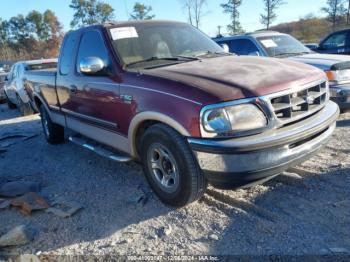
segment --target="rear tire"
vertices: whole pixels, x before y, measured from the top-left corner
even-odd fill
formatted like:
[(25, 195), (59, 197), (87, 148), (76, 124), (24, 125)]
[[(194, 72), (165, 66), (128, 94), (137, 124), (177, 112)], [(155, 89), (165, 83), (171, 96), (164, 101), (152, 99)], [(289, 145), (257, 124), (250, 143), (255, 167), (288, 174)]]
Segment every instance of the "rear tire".
[(34, 114), (34, 110), (33, 110), (31, 105), (29, 104), (31, 103), (24, 103), (20, 97), (19, 96), (17, 97), (18, 101), (18, 107), (22, 116), (34, 115), (32, 114)]
[(145, 175), (151, 187), (162, 202), (175, 207), (181, 207), (198, 200), (202, 197), (206, 190), (207, 186), (207, 182), (198, 165), (197, 161), (184, 137), (168, 126), (161, 124), (157, 124), (147, 129), (142, 138), (141, 149), (141, 156)]
[(12, 110), (17, 108), (16, 104), (12, 103), (8, 97), (7, 96), (6, 94), (6, 100), (8, 108)]
[(48, 143), (53, 145), (63, 143), (64, 141), (64, 127), (63, 127), (52, 122), (49, 115), (44, 106), (45, 105), (41, 105), (40, 108), (41, 121), (45, 137)]

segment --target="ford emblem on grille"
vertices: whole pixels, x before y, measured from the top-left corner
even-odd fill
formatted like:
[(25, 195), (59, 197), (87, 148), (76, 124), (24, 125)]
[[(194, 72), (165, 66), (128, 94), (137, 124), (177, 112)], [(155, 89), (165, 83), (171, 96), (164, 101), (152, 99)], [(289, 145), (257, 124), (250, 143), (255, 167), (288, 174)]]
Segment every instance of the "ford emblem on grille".
[(309, 96), (305, 96), (304, 98), (306, 102), (310, 105), (314, 103), (315, 99), (315, 97), (311, 95), (307, 95)]

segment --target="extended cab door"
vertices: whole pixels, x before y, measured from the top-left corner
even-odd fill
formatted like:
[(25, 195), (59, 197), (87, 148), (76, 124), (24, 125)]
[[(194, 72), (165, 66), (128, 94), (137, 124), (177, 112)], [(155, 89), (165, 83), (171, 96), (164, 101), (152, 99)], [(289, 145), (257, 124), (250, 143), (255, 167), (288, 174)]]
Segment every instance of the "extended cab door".
[[(97, 135), (96, 128), (118, 132), (118, 115), (120, 115), (118, 108), (120, 103), (119, 96), (119, 84), (113, 80), (114, 69), (111, 60), (111, 54), (107, 47), (102, 33), (97, 29), (91, 29), (84, 32), (77, 37), (76, 35), (68, 36), (66, 41), (67, 47), (63, 47), (60, 62), (60, 71), (57, 80), (57, 91), (63, 113), (66, 115), (66, 122), (68, 127), (78, 132), (85, 134), (91, 134), (91, 138), (99, 139), (92, 136)], [(80, 70), (80, 64), (82, 60), (87, 58), (97, 58), (102, 60), (105, 66), (103, 72), (92, 75), (83, 74)], [(68, 61), (65, 65), (64, 59)], [(93, 131), (89, 132), (90, 127)], [(72, 52), (69, 50), (77, 50)]]
[(342, 32), (337, 32), (333, 34), (332, 34), (321, 43), (317, 51), (317, 52), (331, 54), (350, 54), (350, 37), (349, 33), (350, 31), (340, 31)]

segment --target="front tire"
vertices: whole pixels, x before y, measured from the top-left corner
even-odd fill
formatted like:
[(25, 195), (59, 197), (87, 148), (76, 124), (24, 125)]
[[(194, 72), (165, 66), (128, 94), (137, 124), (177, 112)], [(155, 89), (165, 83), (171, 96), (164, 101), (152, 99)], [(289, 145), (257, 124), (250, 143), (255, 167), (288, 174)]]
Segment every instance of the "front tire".
[(147, 129), (142, 138), (141, 155), (145, 175), (150, 185), (160, 200), (166, 204), (177, 207), (181, 207), (200, 199), (206, 191), (207, 186), (207, 182), (198, 165), (197, 161), (185, 139), (181, 135), (171, 128), (162, 124), (157, 124)]
[(49, 115), (44, 106), (45, 105), (41, 105), (40, 108), (41, 121), (45, 137), (48, 143), (53, 145), (63, 143), (64, 141), (64, 127), (63, 127), (52, 122)]

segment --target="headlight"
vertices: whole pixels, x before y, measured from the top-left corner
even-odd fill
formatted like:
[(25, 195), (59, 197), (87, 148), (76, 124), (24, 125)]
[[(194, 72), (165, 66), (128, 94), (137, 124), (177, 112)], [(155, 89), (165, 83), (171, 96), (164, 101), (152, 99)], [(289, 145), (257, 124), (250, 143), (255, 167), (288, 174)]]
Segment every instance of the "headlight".
[(229, 106), (204, 109), (202, 116), (202, 135), (205, 137), (229, 136), (235, 133), (242, 132), (257, 130), (263, 128), (267, 126), (267, 119), (262, 111), (258, 107), (253, 104), (241, 104), (239, 105), (235, 105)]
[(348, 69), (344, 70), (330, 71), (326, 71), (327, 76), (330, 82), (331, 83), (342, 84), (340, 83), (350, 82), (350, 70)]

